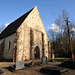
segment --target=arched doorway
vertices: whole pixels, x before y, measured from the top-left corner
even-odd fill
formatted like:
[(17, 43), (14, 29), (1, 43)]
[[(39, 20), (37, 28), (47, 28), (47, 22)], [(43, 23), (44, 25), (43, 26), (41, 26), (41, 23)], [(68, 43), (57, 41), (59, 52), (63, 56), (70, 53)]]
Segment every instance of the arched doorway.
[(34, 54), (35, 52), (35, 59), (40, 59), (40, 50), (38, 46), (36, 46), (35, 49)]

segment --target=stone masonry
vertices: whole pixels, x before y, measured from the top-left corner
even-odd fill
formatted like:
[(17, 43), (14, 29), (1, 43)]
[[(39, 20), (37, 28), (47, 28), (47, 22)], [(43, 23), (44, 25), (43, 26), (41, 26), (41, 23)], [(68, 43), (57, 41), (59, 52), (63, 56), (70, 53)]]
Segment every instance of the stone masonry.
[[(39, 55), (41, 56), (39, 56), (41, 60), (43, 53), (43, 47), (44, 49), (44, 55), (48, 57), (46, 58), (50, 58), (50, 53), (51, 49), (50, 51), (50, 45), (49, 38), (48, 37), (42, 21), (40, 15), (36, 6), (35, 5), (35, 9), (34, 7), (33, 9), (27, 17), (18, 28), (14, 34), (10, 35), (9, 36), (4, 38), (0, 40), (0, 45), (2, 42), (2, 40), (5, 40), (5, 44), (4, 53), (3, 57), (6, 59), (13, 59), (13, 55), (14, 53), (13, 54), (14, 48), (14, 40), (16, 44), (16, 54), (14, 56), (16, 56), (16, 60), (18, 61), (23, 60), (35, 59), (35, 52), (36, 54), (35, 49), (37, 46), (39, 49)], [(7, 46), (10, 40), (11, 44), (10, 50), (8, 50), (8, 46)], [(43, 37), (42, 35), (43, 33)]]

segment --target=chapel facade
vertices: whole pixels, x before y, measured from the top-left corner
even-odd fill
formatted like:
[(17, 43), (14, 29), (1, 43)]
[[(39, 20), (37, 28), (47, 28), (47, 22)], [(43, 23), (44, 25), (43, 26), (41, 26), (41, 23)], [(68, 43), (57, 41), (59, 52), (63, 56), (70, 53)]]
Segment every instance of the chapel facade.
[(8, 25), (2, 32), (0, 35), (0, 60), (8, 60), (17, 61), (26, 60), (35, 59), (33, 60), (37, 59), (41, 59), (43, 55), (47, 57), (49, 60), (50, 58), (51, 52), (49, 39), (44, 26), (40, 16), (39, 12), (37, 8), (37, 6), (35, 6), (35, 7), (19, 18), (13, 22)]

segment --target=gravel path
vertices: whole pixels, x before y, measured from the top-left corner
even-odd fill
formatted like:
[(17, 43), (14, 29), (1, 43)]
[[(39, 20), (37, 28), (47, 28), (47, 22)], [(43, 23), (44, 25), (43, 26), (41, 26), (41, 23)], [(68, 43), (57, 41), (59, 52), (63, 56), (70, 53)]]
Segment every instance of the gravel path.
[[(39, 70), (43, 67), (51, 66), (49, 67), (53, 66), (57, 66), (57, 65), (61, 63), (59, 62), (49, 62), (49, 64), (47, 65), (43, 65), (39, 66), (35, 65), (35, 66), (26, 67), (26, 69), (17, 71), (15, 72), (11, 72), (7, 69), (5, 68), (9, 66), (9, 65), (13, 65), (15, 63), (9, 62), (0, 62), (0, 69), (4, 71), (5, 73), (5, 75), (45, 75), (47, 74), (40, 73)], [(61, 75), (75, 75), (75, 70), (69, 69), (68, 68), (68, 72), (64, 74)]]

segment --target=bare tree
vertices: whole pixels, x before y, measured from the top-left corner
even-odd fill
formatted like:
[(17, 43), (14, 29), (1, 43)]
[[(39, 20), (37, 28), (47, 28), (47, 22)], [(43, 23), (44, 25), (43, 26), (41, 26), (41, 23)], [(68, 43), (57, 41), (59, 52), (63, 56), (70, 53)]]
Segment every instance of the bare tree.
[[(60, 30), (62, 30), (58, 33), (54, 32), (50, 30), (49, 29), (48, 35), (49, 33), (49, 38), (51, 39), (53, 46), (53, 50), (54, 48), (55, 53), (58, 53), (60, 57), (61, 56), (67, 56), (65, 55), (69, 56), (70, 52), (69, 38), (68, 37), (67, 26), (64, 20), (66, 20), (66, 17), (70, 18), (69, 17), (69, 13), (64, 9), (62, 12), (62, 14), (58, 16), (59, 17), (55, 20), (55, 24), (60, 27)], [(75, 48), (75, 42), (74, 44), (75, 40), (75, 35), (74, 37), (75, 33), (75, 32), (71, 30), (74, 28), (75, 24), (73, 23), (69, 23), (71, 36), (72, 37), (73, 51)]]

